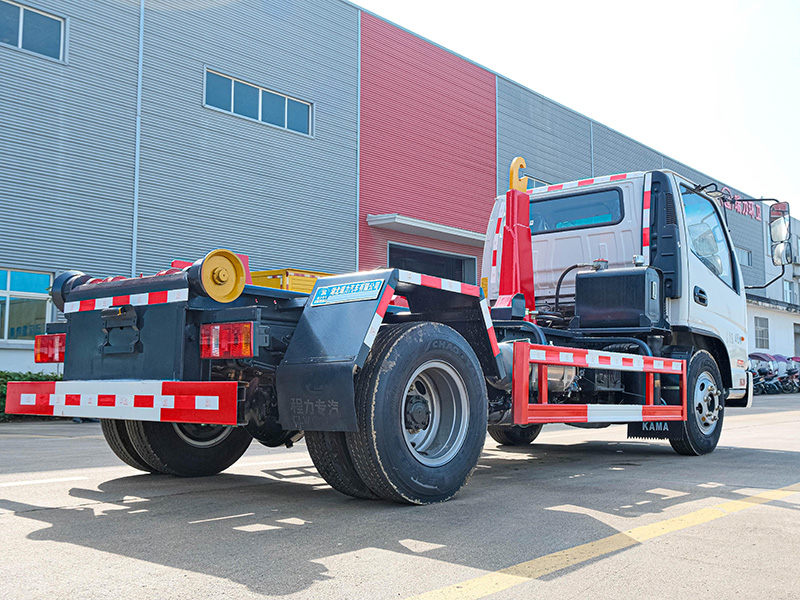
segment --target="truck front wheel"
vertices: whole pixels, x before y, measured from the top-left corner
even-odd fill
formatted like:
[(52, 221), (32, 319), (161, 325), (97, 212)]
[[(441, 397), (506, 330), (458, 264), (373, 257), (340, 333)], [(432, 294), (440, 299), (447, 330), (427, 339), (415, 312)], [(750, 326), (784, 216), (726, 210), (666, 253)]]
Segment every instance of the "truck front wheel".
[(135, 450), (144, 462), (160, 472), (185, 477), (192, 477), (213, 475), (229, 467), (240, 458), (249, 446), (253, 438), (243, 427), (138, 421), (126, 421), (128, 435)]
[(419, 322), (382, 328), (355, 386), (359, 431), (346, 433), (347, 444), (358, 474), (371, 491), (384, 499), (413, 504), (425, 504), (447, 500), (463, 486), (477, 464), (485, 439), (488, 403), (484, 379), (476, 354), (463, 337), (450, 327), (439, 323)]
[(684, 455), (701, 455), (710, 453), (716, 448), (721, 434), (724, 414), (724, 393), (721, 376), (716, 362), (710, 353), (702, 349), (693, 354), (689, 363), (687, 381), (687, 421), (681, 423), (680, 437), (669, 440), (675, 452)]

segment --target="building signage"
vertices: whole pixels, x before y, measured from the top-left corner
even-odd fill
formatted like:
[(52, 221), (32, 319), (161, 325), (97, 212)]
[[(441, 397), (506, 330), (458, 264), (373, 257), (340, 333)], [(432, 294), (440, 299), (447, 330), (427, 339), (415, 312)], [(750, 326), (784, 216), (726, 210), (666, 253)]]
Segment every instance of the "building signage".
[(762, 203), (758, 201), (752, 201), (742, 200), (740, 195), (732, 193), (728, 187), (722, 187), (724, 205), (726, 209), (735, 211), (740, 214), (746, 215), (758, 221), (762, 221), (761, 213)]

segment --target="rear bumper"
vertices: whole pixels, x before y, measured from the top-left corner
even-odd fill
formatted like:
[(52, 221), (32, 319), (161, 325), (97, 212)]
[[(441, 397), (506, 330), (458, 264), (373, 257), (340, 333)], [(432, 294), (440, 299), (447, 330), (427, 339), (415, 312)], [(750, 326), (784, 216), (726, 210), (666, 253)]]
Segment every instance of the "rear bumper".
[(238, 424), (238, 382), (131, 381), (105, 380), (101, 381), (87, 381), (35, 382), (8, 382), (5, 413), (15, 414), (117, 419), (149, 421), (234, 425)]

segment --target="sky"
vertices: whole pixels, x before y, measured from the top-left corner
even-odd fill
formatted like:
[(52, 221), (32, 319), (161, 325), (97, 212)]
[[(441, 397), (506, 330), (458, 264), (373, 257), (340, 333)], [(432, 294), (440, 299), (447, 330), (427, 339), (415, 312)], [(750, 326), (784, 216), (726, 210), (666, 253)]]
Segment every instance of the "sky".
[(578, 0), (481, 0), (355, 0), (358, 5), (619, 132), (756, 198), (774, 198), (791, 202), (793, 216), (800, 217), (800, 186), (790, 175), (800, 171), (800, 0), (671, 0), (667, 2), (611, 0), (596, 1)]

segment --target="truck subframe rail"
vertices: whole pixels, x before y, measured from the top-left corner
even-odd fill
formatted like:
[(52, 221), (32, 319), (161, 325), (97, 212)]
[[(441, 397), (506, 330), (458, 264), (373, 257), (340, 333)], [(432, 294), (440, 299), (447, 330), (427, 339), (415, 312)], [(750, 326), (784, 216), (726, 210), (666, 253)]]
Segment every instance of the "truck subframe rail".
[[(687, 417), (686, 372), (686, 361), (676, 359), (536, 344), (524, 341), (514, 342), (512, 396), (514, 424), (524, 425), (538, 423), (623, 423), (653, 421), (685, 421)], [(530, 403), (530, 374), (531, 364), (535, 364), (538, 371), (538, 382), (547, 382), (547, 370), (549, 366), (567, 366), (583, 368), (640, 372), (645, 374), (645, 404), (549, 404), (547, 385), (539, 385), (537, 403)], [(680, 384), (680, 405), (655, 404), (655, 373), (678, 375)]]

